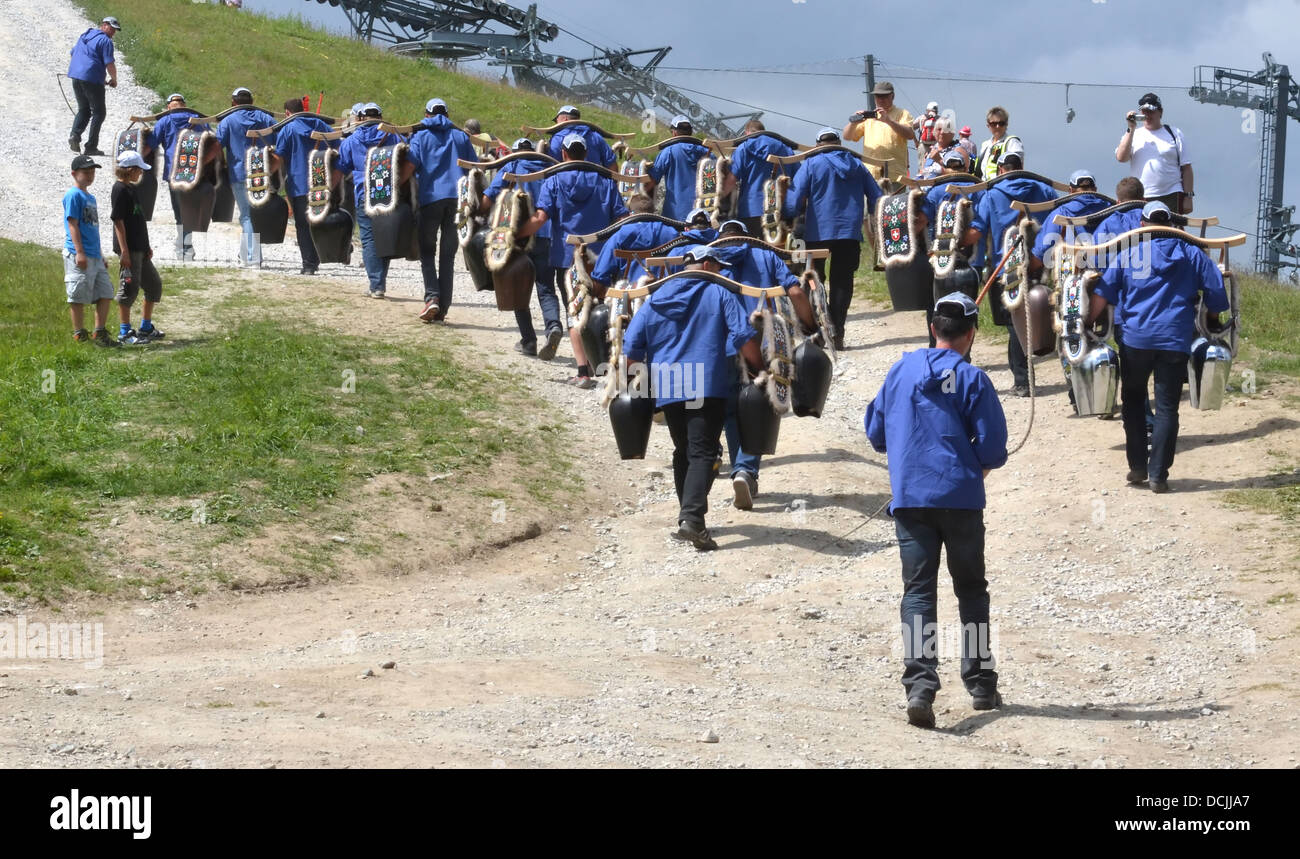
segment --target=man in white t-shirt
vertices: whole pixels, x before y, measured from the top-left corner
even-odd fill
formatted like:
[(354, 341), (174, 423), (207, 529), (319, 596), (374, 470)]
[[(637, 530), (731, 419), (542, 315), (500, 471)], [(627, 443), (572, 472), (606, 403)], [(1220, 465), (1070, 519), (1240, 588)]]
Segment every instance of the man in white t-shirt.
[[(1138, 111), (1130, 111), (1126, 116), (1127, 128), (1115, 152), (1118, 162), (1130, 162), (1130, 175), (1140, 180), (1145, 190), (1147, 200), (1160, 200), (1172, 211), (1188, 215), (1193, 209), (1193, 173), (1181, 130), (1163, 123), (1163, 109), (1159, 97), (1153, 93), (1147, 93), (1140, 98)], [(1139, 110), (1143, 120), (1141, 128), (1137, 124)]]

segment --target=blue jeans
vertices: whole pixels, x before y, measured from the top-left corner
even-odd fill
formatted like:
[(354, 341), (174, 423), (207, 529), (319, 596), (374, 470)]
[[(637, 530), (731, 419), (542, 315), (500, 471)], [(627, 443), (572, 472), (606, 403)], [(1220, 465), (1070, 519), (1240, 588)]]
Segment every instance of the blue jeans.
[(79, 139), (83, 131), (87, 131), (85, 150), (98, 150), (100, 130), (106, 115), (105, 92), (105, 83), (97, 84), (73, 78), (71, 79), (73, 92), (78, 106), (71, 132), (72, 137)]
[(369, 287), (372, 292), (386, 292), (386, 279), (389, 268), (390, 260), (378, 256), (374, 249), (372, 226), (371, 219), (367, 216), (363, 205), (356, 208), (355, 216), (359, 228), (364, 266), (369, 280)]
[(984, 556), (984, 527), (982, 510), (931, 508), (900, 508), (893, 511), (901, 559), (904, 590), (899, 610), (904, 646), (904, 671), (902, 681), (909, 699), (917, 696), (932, 701), (941, 684), (938, 673), (937, 581), (941, 547), (946, 551), (948, 569), (956, 596), (961, 627), (961, 679), (972, 696), (991, 696), (996, 690), (997, 678), (989, 625), (989, 603)]
[[(1187, 370), (1188, 354), (1183, 352), (1134, 348), (1120, 344), (1122, 415), (1126, 439), (1126, 452), (1129, 470), (1146, 472), (1149, 480), (1166, 481), (1174, 460), (1179, 426), (1179, 405)], [(1148, 382), (1154, 374), (1155, 412), (1151, 435), (1151, 447), (1148, 455), (1145, 406)]]
[(730, 473), (733, 478), (740, 472), (744, 472), (757, 479), (761, 461), (761, 453), (755, 454), (748, 453), (741, 449), (737, 417), (738, 397), (743, 385), (738, 366), (733, 371), (733, 380), (726, 403), (724, 428), (730, 463)]
[(247, 264), (260, 264), (262, 260), (259, 234), (254, 230), (250, 212), (250, 205), (247, 193), (247, 187), (244, 181), (231, 181), (231, 187), (238, 211), (242, 234), (239, 256), (240, 262)]

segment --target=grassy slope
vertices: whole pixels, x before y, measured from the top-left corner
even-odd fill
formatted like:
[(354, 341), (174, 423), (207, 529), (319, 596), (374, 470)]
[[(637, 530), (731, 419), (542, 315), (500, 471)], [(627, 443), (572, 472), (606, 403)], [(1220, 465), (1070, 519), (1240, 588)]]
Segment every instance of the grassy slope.
[[(502, 406), (487, 374), (460, 366), (444, 348), (418, 349), (337, 334), (326, 336), (295, 322), (293, 309), (243, 297), (212, 308), (213, 334), (183, 341), (171, 338), (156, 345), (111, 351), (72, 342), (68, 317), (61, 299), (62, 263), (56, 251), (0, 240), (0, 292), (7, 296), (0, 323), (0, 590), (49, 599), (65, 588), (106, 589), (112, 582), (94, 561), (92, 523), (124, 511), (125, 501), (162, 520), (190, 519), (195, 500), (205, 503), (208, 522), (228, 538), (254, 533), (265, 524), (298, 516), (368, 476), (385, 473), (482, 475), (505, 457), (536, 477), (527, 487), (542, 502), (564, 481), (557, 433), (513, 432), (498, 425), (497, 416), (508, 413), (526, 421), (525, 409)], [(201, 286), (214, 273), (166, 271), (166, 295)]]
[[(399, 57), (350, 38), (330, 35), (294, 18), (272, 18), (208, 4), (194, 4), (186, 0), (133, 0), (126, 9), (120, 2), (76, 0), (92, 21), (109, 14), (117, 15), (125, 28), (116, 39), (138, 82), (163, 95), (175, 91), (183, 92), (196, 109), (214, 114), (230, 105), (229, 93), (238, 85), (250, 87), (259, 105), (279, 111), (286, 99), (309, 93), (314, 107), (319, 93), (324, 92), (323, 112), (334, 116), (359, 101), (381, 103), (388, 119), (401, 124), (420, 120), (426, 100), (439, 96), (447, 101), (452, 120), (459, 124), (471, 116), (480, 120), (484, 129), (510, 142), (519, 135), (520, 124), (550, 125), (557, 103), (544, 96), (444, 70), (431, 62)], [(638, 121), (584, 106), (583, 116), (613, 131), (640, 131)], [(650, 142), (651, 135), (643, 135), (642, 143)]]

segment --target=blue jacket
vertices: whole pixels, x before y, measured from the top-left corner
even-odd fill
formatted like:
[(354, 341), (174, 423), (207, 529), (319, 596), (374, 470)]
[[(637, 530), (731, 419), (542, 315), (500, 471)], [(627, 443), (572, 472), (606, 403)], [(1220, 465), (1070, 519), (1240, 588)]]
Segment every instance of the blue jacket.
[(402, 138), (395, 134), (381, 130), (378, 123), (361, 127), (345, 138), (339, 146), (339, 156), (335, 166), (339, 171), (351, 172), (356, 201), (364, 201), (365, 171), (367, 153), (372, 148), (380, 146), (391, 146), (402, 142)]
[(624, 336), (624, 350), (629, 360), (649, 362), (651, 371), (651, 392), (658, 406), (710, 397), (727, 397), (734, 384), (731, 356), (758, 334), (747, 321), (743, 306), (735, 295), (720, 285), (704, 280), (682, 278), (666, 284), (653, 293), (632, 319)]
[[(747, 286), (768, 287), (779, 285), (787, 287), (799, 285), (799, 281), (782, 258), (768, 249), (744, 245), (715, 247), (723, 262), (722, 274)], [(762, 299), (741, 294), (740, 300), (745, 309), (747, 319), (759, 306)]]
[(1048, 213), (1044, 224), (1037, 237), (1031, 254), (1041, 261), (1048, 248), (1063, 241), (1064, 228), (1054, 222), (1054, 217), (1059, 214), (1068, 217), (1084, 216), (1107, 208), (1112, 204), (1103, 198), (1092, 194), (1088, 194), (1061, 204)]
[[(770, 155), (785, 157), (794, 154), (792, 149), (774, 137), (763, 135), (746, 140), (737, 146), (731, 156), (731, 171), (739, 183), (737, 217), (746, 218), (761, 216), (763, 212), (763, 183), (772, 175), (773, 165), (765, 159)], [(793, 177), (799, 169), (799, 163), (783, 166), (782, 171), (787, 175)]]
[[(261, 110), (246, 109), (233, 112), (220, 121), (217, 131), (218, 140), (228, 153), (228, 167), (229, 177), (232, 184), (243, 184), (246, 180), (246, 168), (245, 159), (250, 140), (247, 136), (247, 130), (265, 128), (275, 124), (275, 119), (268, 113)], [(273, 136), (268, 143), (274, 144)]]
[[(929, 188), (921, 201), (921, 207), (927, 218), (929, 225), (929, 236), (932, 241), (937, 228), (937, 213), (939, 205), (946, 199), (955, 195), (948, 195), (945, 190), (948, 184), (964, 186), (974, 184), (971, 180), (963, 180), (955, 182), (941, 183)], [(970, 265), (975, 268), (981, 268), (984, 263), (984, 241), (979, 241), (974, 244), (970, 261)], [(972, 221), (984, 192), (975, 192), (969, 195), (971, 207)]]
[[(551, 165), (544, 161), (527, 159), (519, 159), (508, 164), (496, 171), (492, 180), (484, 192), (485, 196), (494, 201), (503, 188), (503, 176), (510, 174), (521, 175), (540, 171)], [(524, 184), (514, 186), (528, 192), (535, 207), (542, 182), (535, 180)], [(551, 225), (549, 219), (538, 231), (535, 236), (540, 239), (549, 239), (551, 235)]]
[(902, 508), (982, 509), (987, 505), (982, 470), (1001, 467), (1007, 460), (1007, 429), (1004, 413), (989, 377), (950, 349), (930, 348), (907, 352), (891, 368), (880, 391), (867, 409), (864, 421), (868, 438), (874, 450), (887, 453), (892, 494), (890, 512)]
[(806, 158), (791, 184), (783, 212), (785, 219), (793, 220), (806, 199), (808, 203), (804, 231), (805, 241), (825, 241), (845, 239), (861, 241), (865, 196), (867, 210), (873, 212), (882, 192), (862, 162), (848, 152), (832, 151)]
[(425, 119), (412, 133), (409, 142), (409, 152), (418, 182), (418, 205), (423, 206), (436, 201), (455, 198), (457, 194), (456, 184), (465, 171), (456, 164), (458, 159), (475, 162), (480, 161), (468, 135), (453, 126), (447, 116), (439, 114)]
[[(153, 149), (161, 148), (164, 154), (164, 170), (161, 178), (165, 181), (170, 181), (175, 144), (181, 130), (189, 127), (189, 118), (201, 115), (191, 109), (182, 109), (158, 119), (145, 139), (146, 146)], [(204, 125), (197, 127), (206, 130), (210, 127)]]
[(1126, 211), (1113, 213), (1102, 220), (1098, 225), (1092, 236), (1093, 244), (1103, 243), (1141, 226), (1141, 208), (1135, 208)]
[[(1026, 177), (1018, 177), (1000, 182), (983, 192), (979, 204), (973, 214), (972, 227), (980, 232), (983, 238), (991, 237), (993, 242), (993, 264), (1000, 263), (1004, 254), (1003, 238), (1007, 228), (1017, 221), (1019, 214), (1009, 206), (1012, 201), (1037, 202), (1055, 199), (1057, 195), (1052, 187), (1037, 180)], [(1047, 213), (1041, 212), (1031, 215), (1041, 225), (1044, 221)]]
[(95, 84), (104, 84), (107, 78), (106, 66), (115, 62), (113, 39), (94, 26), (81, 35), (71, 50), (71, 58), (67, 73), (67, 77)]
[[(587, 234), (599, 231), (628, 213), (615, 181), (593, 171), (572, 170), (554, 174), (544, 180), (536, 200), (536, 208), (545, 211), (554, 228), (551, 234), (550, 257), (553, 267), (566, 268), (571, 267), (574, 248), (565, 241), (568, 234)], [(592, 247), (593, 252), (599, 253), (602, 247), (598, 243)]]
[(710, 149), (691, 141), (668, 145), (659, 152), (649, 170), (650, 177), (657, 183), (664, 182), (664, 196), (662, 215), (682, 221), (695, 206), (697, 165), (700, 159), (709, 155)]
[(327, 132), (332, 129), (325, 122), (314, 117), (296, 116), (278, 130), (274, 150), (284, 163), (282, 173), (287, 197), (305, 196), (309, 189), (308, 164), (309, 153), (317, 147), (318, 141), (312, 139), (310, 135), (315, 131)]
[(616, 161), (616, 156), (602, 135), (585, 125), (575, 125), (551, 137), (546, 146), (544, 151), (558, 161), (562, 160), (562, 139), (570, 134), (580, 134), (585, 140), (587, 145), (585, 161), (612, 168)]
[(1206, 253), (1192, 243), (1171, 237), (1160, 237), (1139, 242), (1113, 256), (1096, 289), (1115, 308), (1114, 323), (1123, 329), (1125, 347), (1189, 353), (1195, 335), (1194, 320), (1198, 294), (1203, 293), (1209, 311), (1221, 312), (1230, 308), (1220, 271)]
[[(593, 279), (608, 285), (622, 278), (627, 261), (617, 259), (614, 255), (615, 250), (646, 250), (658, 247), (679, 236), (678, 232), (670, 226), (656, 221), (645, 221), (627, 224), (619, 228), (605, 241), (591, 275)], [(627, 278), (633, 284), (647, 272), (638, 261), (632, 262)]]

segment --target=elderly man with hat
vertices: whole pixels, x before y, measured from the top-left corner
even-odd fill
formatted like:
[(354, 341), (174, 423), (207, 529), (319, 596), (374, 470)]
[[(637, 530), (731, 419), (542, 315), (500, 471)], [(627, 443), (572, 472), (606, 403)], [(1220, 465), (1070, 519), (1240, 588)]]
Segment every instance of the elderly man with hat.
[(896, 184), (909, 174), (908, 146), (916, 141), (912, 115), (905, 109), (894, 104), (895, 93), (893, 84), (886, 81), (877, 84), (871, 93), (875, 103), (874, 109), (859, 111), (853, 114), (843, 129), (842, 136), (845, 141), (863, 141), (863, 154), (876, 159), (890, 159), (890, 163), (883, 168), (872, 165), (867, 168), (877, 184), (888, 180)]
[[(624, 336), (624, 351), (630, 361), (647, 363), (650, 373), (650, 394), (663, 413), (674, 444), (673, 471), (679, 510), (674, 538), (692, 544), (699, 552), (718, 548), (706, 526), (705, 519), (725, 415), (727, 398), (733, 383), (733, 358), (738, 353), (754, 371), (763, 365), (756, 331), (751, 327), (740, 299), (722, 286), (701, 278), (679, 277), (658, 288), (633, 317)], [(686, 271), (718, 272), (722, 266), (717, 249), (694, 244), (685, 249)]]
[(259, 235), (253, 226), (246, 184), (246, 154), (250, 142), (247, 134), (249, 130), (265, 128), (274, 124), (274, 117), (268, 112), (253, 107), (253, 96), (249, 88), (240, 86), (231, 93), (231, 106), (245, 108), (230, 112), (219, 124), (217, 130), (218, 140), (227, 153), (227, 177), (238, 209), (242, 235), (241, 245), (238, 256), (240, 266), (261, 267), (262, 259)]
[[(613, 169), (617, 159), (615, 154), (602, 135), (586, 125), (581, 124), (566, 128), (551, 136), (545, 147), (545, 152), (557, 160), (562, 160), (562, 139), (575, 133), (583, 137), (587, 148), (586, 161)], [(580, 109), (571, 105), (565, 105), (558, 109), (554, 122), (559, 123), (580, 119)]]
[(106, 115), (105, 85), (116, 88), (117, 82), (113, 37), (122, 29), (117, 17), (109, 16), (102, 19), (98, 26), (90, 28), (81, 35), (71, 50), (71, 58), (66, 77), (70, 78), (78, 107), (69, 138), (69, 145), (74, 152), (82, 152), (80, 141), (83, 131), (87, 133), (85, 154), (95, 156), (105, 154), (98, 149), (99, 133)]
[[(1180, 129), (1163, 123), (1163, 105), (1156, 93), (1146, 93), (1139, 100), (1138, 110), (1129, 112), (1126, 116), (1127, 127), (1115, 152), (1117, 161), (1130, 164), (1130, 175), (1142, 181), (1147, 199), (1161, 201), (1175, 214), (1188, 214), (1193, 210), (1192, 199), (1194, 195), (1192, 162), (1185, 150), (1183, 134)], [(1143, 120), (1140, 128), (1137, 123), (1139, 116)]]
[(409, 137), (409, 163), (404, 167), (402, 180), (414, 174), (418, 183), (418, 233), (424, 289), (424, 305), (418, 317), (426, 323), (444, 320), (452, 299), (455, 254), (459, 244), (455, 224), (457, 200), (457, 183), (464, 172), (457, 164), (458, 159), (476, 163), (479, 159), (468, 135), (450, 122), (446, 102), (440, 98), (432, 98), (425, 104), (425, 118)]
[[(403, 142), (401, 137), (394, 133), (383, 131), (378, 122), (357, 127), (340, 145), (336, 167), (339, 174), (351, 173), (356, 201), (355, 215), (362, 246), (362, 257), (368, 280), (368, 294), (374, 299), (383, 299), (386, 294), (386, 281), (391, 259), (380, 257), (375, 249), (371, 219), (365, 212), (364, 200), (366, 159), (370, 149), (380, 146), (391, 146)], [(382, 110), (377, 103), (362, 104), (362, 121), (383, 119)]]
[[(853, 279), (860, 262), (864, 211), (873, 212), (882, 191), (864, 164), (850, 153), (840, 150), (832, 150), (807, 157), (792, 181), (787, 194), (783, 217), (792, 222), (806, 202), (804, 239), (809, 249), (826, 249), (830, 250), (829, 309), (835, 329), (835, 348), (843, 348), (848, 311), (853, 295)], [(839, 134), (834, 128), (822, 128), (816, 139), (817, 145), (841, 143)], [(815, 263), (820, 276), (826, 278), (826, 259), (818, 259)]]
[(903, 591), (900, 610), (908, 723), (929, 729), (935, 726), (933, 703), (940, 686), (937, 652), (937, 585), (941, 551), (945, 552), (958, 604), (962, 643), (961, 678), (977, 711), (1001, 707), (989, 631), (989, 598), (985, 566), (983, 509), (987, 506), (984, 481), (990, 470), (1003, 466), (1008, 458), (1006, 417), (988, 375), (965, 359), (975, 339), (978, 309), (971, 297), (957, 291), (941, 298), (933, 308), (932, 326), (936, 347), (907, 352), (890, 368), (881, 389), (865, 411), (865, 431), (874, 450), (887, 454), (892, 496), (888, 507), (894, 520), (902, 567)]
[(693, 125), (685, 115), (676, 115), (671, 122), (674, 137), (682, 138), (681, 142), (669, 140), (657, 155), (648, 172), (652, 182), (647, 184), (645, 193), (653, 197), (654, 189), (660, 182), (664, 182), (663, 216), (684, 221), (695, 206), (697, 167), (699, 160), (709, 155), (709, 149), (690, 139), (693, 134)]
[[(1195, 329), (1195, 313), (1201, 296), (1211, 316), (1210, 325), (1217, 327), (1218, 315), (1231, 307), (1218, 266), (1196, 244), (1172, 237), (1147, 237), (1114, 253), (1092, 296), (1089, 322), (1101, 314), (1108, 304), (1114, 307), (1114, 324), (1123, 331), (1120, 347), (1122, 413), (1128, 464), (1127, 483), (1147, 486), (1155, 493), (1169, 492), (1168, 478), (1175, 454), (1179, 425), (1178, 411)], [(1162, 201), (1151, 201), (1144, 206), (1140, 225), (1178, 227), (1180, 221)], [(1155, 392), (1155, 415), (1148, 453), (1144, 400), (1153, 375)]]
[[(169, 112), (157, 120), (146, 138), (145, 143), (147, 149), (161, 149), (164, 155), (164, 166), (163, 177), (168, 183), (173, 214), (176, 220), (177, 232), (175, 251), (177, 260), (190, 261), (194, 259), (192, 231), (185, 229), (182, 221), (179, 198), (175, 190), (170, 188), (175, 145), (181, 131), (189, 127), (190, 118), (200, 115), (198, 111), (188, 108), (185, 97), (178, 91), (167, 96), (167, 108)], [(208, 125), (201, 125), (198, 129), (209, 130)]]

